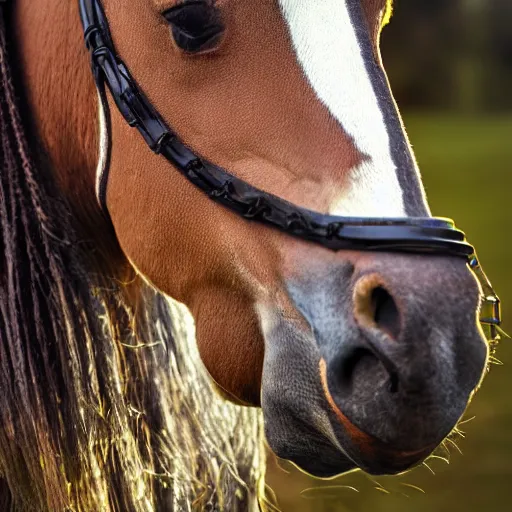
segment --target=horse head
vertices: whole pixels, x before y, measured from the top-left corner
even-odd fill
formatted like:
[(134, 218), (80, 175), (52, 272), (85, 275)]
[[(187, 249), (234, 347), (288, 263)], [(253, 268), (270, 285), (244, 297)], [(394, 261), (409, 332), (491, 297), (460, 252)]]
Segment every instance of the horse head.
[[(153, 154), (140, 134), (129, 127), (109, 94), (105, 103), (99, 102), (99, 135), (92, 121), (84, 128), (88, 135), (81, 157), (85, 163), (98, 160), (97, 142), (100, 148), (98, 171), (67, 178), (67, 183), (83, 183), (79, 193), (99, 211), (95, 189), (124, 253), (140, 274), (154, 287), (188, 306), (195, 320), (197, 343), (203, 362), (220, 394), (237, 403), (262, 407), (268, 443), (275, 453), (317, 476), (329, 476), (359, 467), (371, 473), (398, 473), (424, 460), (456, 425), (481, 380), (489, 349), (478, 321), (481, 289), (465, 259), (449, 255), (357, 250), (334, 251), (245, 220), (213, 202), (164, 159)], [(303, 208), (334, 216), (389, 219), (429, 218), (430, 212), (415, 159), (387, 81), (379, 50), (379, 36), (392, 8), (387, 0), (216, 0), (134, 0), (122, 4), (102, 0), (115, 52), (159, 115), (192, 151), (255, 187)], [(85, 98), (81, 105), (92, 106), (96, 100), (92, 78), (84, 78), (89, 56), (84, 49), (76, 58)]]

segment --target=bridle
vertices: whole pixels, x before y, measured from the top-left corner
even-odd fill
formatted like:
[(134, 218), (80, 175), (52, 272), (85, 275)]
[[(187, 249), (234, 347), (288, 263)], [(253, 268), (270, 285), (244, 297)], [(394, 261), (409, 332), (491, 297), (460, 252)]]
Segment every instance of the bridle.
[(98, 196), (101, 208), (107, 217), (106, 195), (111, 141), (109, 109), (105, 86), (107, 86), (118, 109), (130, 126), (138, 130), (152, 151), (165, 157), (183, 176), (206, 194), (209, 198), (248, 220), (255, 221), (280, 230), (292, 236), (316, 243), (332, 250), (397, 251), (414, 253), (447, 255), (465, 259), (475, 273), (480, 282), (484, 296), (484, 306), (480, 320), (482, 324), (489, 325), (492, 339), (499, 339), (501, 319), (500, 302), (489, 281), (480, 266), (473, 247), (466, 240), (465, 234), (456, 228), (452, 220), (440, 218), (360, 218), (326, 215), (297, 206), (283, 199), (263, 191), (238, 178), (195, 153), (180, 140), (149, 101), (132, 77), (126, 65), (117, 54), (111, 37), (108, 21), (99, 0), (79, 0), (80, 11), (86, 45), (91, 55), (92, 70), (99, 93), (107, 127), (106, 157), (99, 175)]

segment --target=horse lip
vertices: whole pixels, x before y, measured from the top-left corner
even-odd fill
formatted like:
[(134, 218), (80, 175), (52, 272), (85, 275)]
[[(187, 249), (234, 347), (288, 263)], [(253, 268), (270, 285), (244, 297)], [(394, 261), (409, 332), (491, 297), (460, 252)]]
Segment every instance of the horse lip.
[[(394, 448), (374, 437), (366, 433), (353, 424), (343, 412), (339, 408), (336, 404), (328, 388), (326, 363), (323, 357), (320, 361), (320, 374), (324, 393), (330, 407), (333, 411), (351, 440), (357, 448), (360, 454), (364, 459), (364, 466), (375, 466), (369, 461), (375, 461), (378, 466), (385, 466), (387, 470), (391, 470), (394, 473), (404, 471), (413, 465), (428, 457), (437, 446), (437, 443), (414, 451), (401, 451)], [(350, 456), (354, 463), (361, 467), (361, 461), (358, 462), (354, 459), (359, 457)]]

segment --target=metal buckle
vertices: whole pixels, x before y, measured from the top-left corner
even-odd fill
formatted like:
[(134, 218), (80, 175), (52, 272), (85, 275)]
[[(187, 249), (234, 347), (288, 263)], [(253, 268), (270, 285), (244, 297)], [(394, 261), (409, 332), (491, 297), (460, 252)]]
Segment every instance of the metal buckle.
[(498, 342), (502, 336), (508, 337), (501, 328), (502, 319), (501, 312), (501, 305), (500, 300), (493, 288), (489, 279), (483, 270), (475, 253), (469, 260), (469, 265), (477, 278), (482, 288), (483, 295), (483, 299), (480, 316), (480, 323), (489, 327), (490, 331), (491, 342)]

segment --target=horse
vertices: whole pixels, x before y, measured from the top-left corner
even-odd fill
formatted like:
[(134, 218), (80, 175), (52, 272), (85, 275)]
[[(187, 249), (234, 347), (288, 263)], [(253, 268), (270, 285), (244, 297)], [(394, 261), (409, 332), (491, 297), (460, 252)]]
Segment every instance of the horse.
[(13, 0), (0, 3), (1, 258), (0, 263), (0, 446), (1, 504), (5, 510), (90, 510), (113, 511), (274, 509), (265, 492), (263, 432), (272, 451), (317, 477), (328, 477), (358, 468), (373, 474), (396, 474), (423, 462), (454, 428), (480, 384), (488, 366), (489, 346), (478, 319), (486, 283), (463, 235), (448, 222), (432, 218), (414, 156), (387, 80), (379, 51), (379, 37), (393, 9), (389, 0), (154, 0), (61, 2), (57, 0)]

